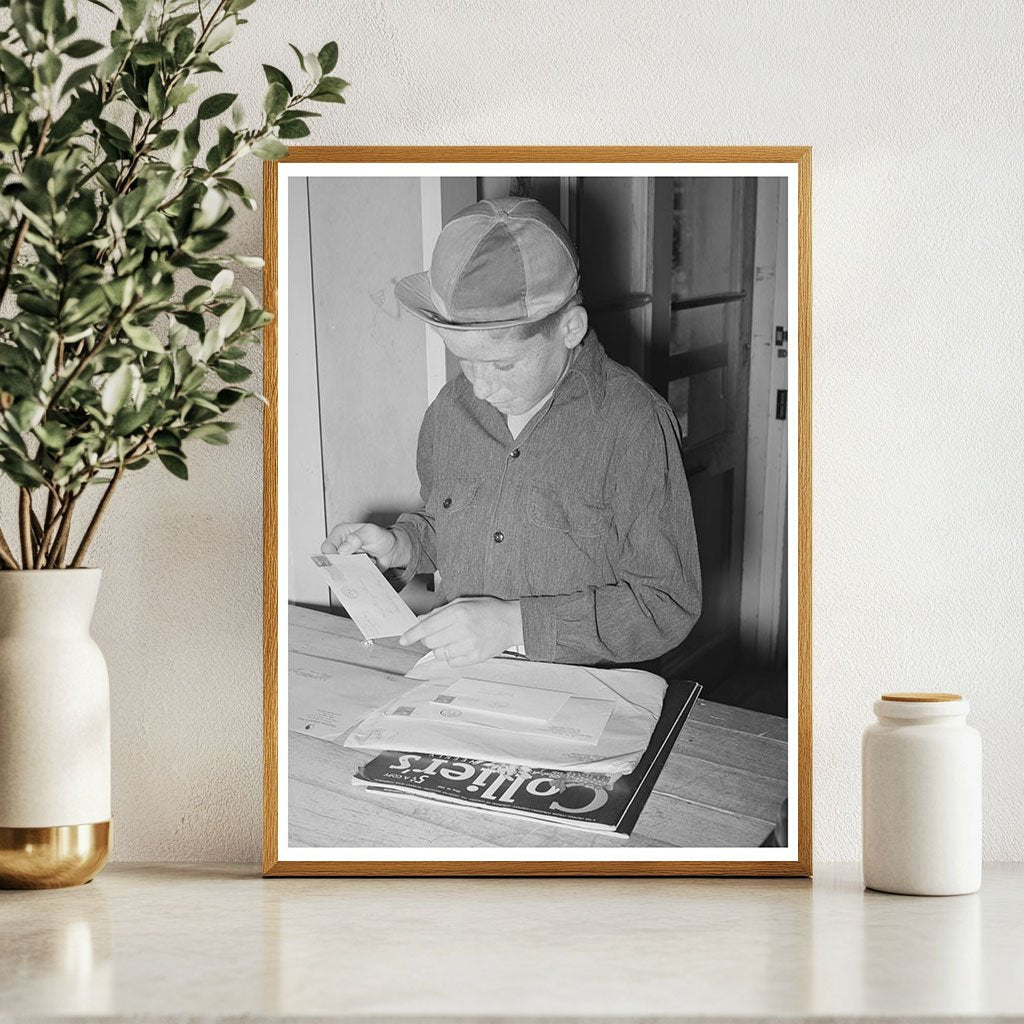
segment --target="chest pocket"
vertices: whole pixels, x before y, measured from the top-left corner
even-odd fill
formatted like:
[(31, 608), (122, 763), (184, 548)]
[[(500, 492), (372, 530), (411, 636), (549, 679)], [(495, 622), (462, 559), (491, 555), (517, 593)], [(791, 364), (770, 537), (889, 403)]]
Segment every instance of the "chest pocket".
[(439, 524), (446, 518), (462, 511), (469, 509), (476, 501), (480, 485), (480, 481), (456, 480), (450, 480), (436, 484), (431, 495), (428, 510), (436, 516)]
[(567, 495), (558, 488), (548, 485), (534, 487), (529, 494), (527, 501), (527, 516), (531, 523), (547, 530), (553, 530), (581, 538), (594, 538), (602, 536), (607, 530), (610, 512), (607, 506), (597, 504), (582, 497)]

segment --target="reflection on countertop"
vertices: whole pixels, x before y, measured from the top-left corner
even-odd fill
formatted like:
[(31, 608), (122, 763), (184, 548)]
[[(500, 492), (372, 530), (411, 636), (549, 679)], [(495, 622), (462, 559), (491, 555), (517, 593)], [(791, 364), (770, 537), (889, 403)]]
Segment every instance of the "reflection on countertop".
[(261, 879), (255, 865), (112, 865), (91, 884), (74, 889), (0, 893), (0, 1019), (8, 1021), (59, 1015), (268, 1018), (305, 1015), (463, 1019), (492, 1014), (524, 1020), (552, 1017), (599, 1018), (858, 1017), (996, 1016), (1024, 1014), (1024, 865), (988, 865), (980, 894), (943, 898), (898, 897), (862, 890), (858, 865), (819, 866), (815, 880), (685, 879)]

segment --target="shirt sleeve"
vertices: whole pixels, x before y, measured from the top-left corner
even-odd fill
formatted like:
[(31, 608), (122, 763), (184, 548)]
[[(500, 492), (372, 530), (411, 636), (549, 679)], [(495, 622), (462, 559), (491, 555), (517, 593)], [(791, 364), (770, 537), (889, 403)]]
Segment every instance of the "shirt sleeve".
[(639, 662), (657, 657), (676, 647), (690, 632), (701, 612), (701, 578), (690, 496), (682, 460), (680, 428), (668, 404), (652, 400), (624, 436), (611, 471), (615, 480), (612, 502), (616, 548), (613, 561), (616, 583), (589, 587), (572, 594), (521, 598), (524, 642), (527, 655), (534, 660), (582, 664)]
[(408, 538), (412, 554), (408, 565), (404, 569), (394, 571), (393, 578), (398, 585), (405, 586), (417, 573), (428, 573), (436, 570), (436, 531), (434, 514), (427, 508), (433, 485), (433, 463), (434, 433), (437, 416), (436, 401), (428, 407), (419, 431), (417, 449), (417, 471), (420, 483), (421, 508), (414, 512), (402, 513), (390, 529), (394, 532), (401, 532)]

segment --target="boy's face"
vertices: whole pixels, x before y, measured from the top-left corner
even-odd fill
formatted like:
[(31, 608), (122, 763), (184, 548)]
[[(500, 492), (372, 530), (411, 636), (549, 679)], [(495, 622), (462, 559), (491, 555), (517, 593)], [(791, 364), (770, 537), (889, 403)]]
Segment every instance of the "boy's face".
[(463, 373), (472, 385), (476, 397), (489, 403), (504, 415), (525, 413), (552, 389), (563, 371), (572, 343), (555, 336), (538, 335), (524, 340), (509, 339), (507, 330), (460, 331), (435, 327), (449, 352), (458, 359)]

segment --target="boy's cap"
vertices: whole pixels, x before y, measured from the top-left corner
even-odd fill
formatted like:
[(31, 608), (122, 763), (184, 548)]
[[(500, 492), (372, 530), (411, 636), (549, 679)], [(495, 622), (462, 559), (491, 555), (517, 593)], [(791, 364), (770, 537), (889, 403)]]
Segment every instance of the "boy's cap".
[(512, 197), (478, 202), (455, 215), (444, 227), (434, 247), (430, 269), (401, 279), (394, 288), (397, 300), (411, 315), (438, 327), (467, 330), (507, 327), (539, 321), (565, 304), (579, 288), (579, 263), (573, 244), (559, 220), (534, 199)]

